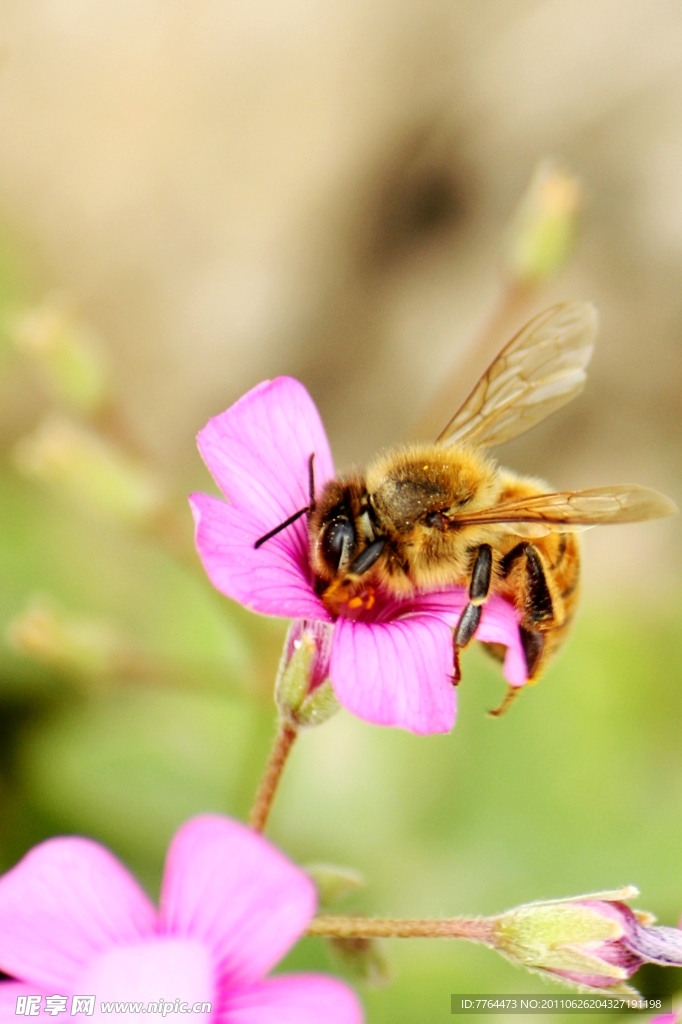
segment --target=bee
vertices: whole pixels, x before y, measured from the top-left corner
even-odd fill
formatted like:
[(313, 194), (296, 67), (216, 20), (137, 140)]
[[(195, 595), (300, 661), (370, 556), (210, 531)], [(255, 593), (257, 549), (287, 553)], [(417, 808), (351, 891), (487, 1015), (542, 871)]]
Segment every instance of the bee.
[[(331, 615), (369, 613), (379, 593), (404, 601), (416, 593), (460, 586), (468, 591), (468, 601), (453, 631), (453, 683), (460, 682), (460, 653), (473, 639), (489, 596), (499, 594), (516, 608), (529, 682), (536, 682), (565, 639), (579, 599), (580, 553), (577, 531), (593, 525), (636, 522), (671, 515), (678, 509), (667, 497), (645, 487), (620, 485), (553, 493), (542, 480), (519, 476), (499, 466), (485, 451), (522, 433), (577, 396), (584, 386), (598, 325), (596, 309), (589, 303), (558, 304), (536, 316), (502, 349), (434, 443), (399, 446), (379, 456), (362, 472), (350, 472), (326, 483), (316, 496), (312, 455), (310, 461), (310, 504), (258, 540), (257, 547), (303, 514), (308, 516), (311, 567), (317, 592)], [(517, 690), (510, 686), (496, 714), (503, 712)], [(496, 645), (484, 645), (500, 660), (504, 650)]]

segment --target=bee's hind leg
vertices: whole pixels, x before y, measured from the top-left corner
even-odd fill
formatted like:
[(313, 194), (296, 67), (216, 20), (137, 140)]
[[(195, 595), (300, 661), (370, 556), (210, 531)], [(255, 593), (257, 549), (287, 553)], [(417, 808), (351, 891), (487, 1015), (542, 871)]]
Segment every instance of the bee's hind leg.
[(488, 596), (492, 575), (493, 558), (491, 545), (483, 544), (478, 549), (474, 563), (469, 588), (469, 600), (462, 612), (455, 628), (453, 636), (453, 683), (457, 686), (461, 677), (459, 661), (459, 651), (468, 645), (477, 630), (482, 614), (482, 607)]
[(493, 717), (498, 717), (505, 713), (517, 697), (522, 687), (515, 687), (510, 684), (508, 684), (506, 693), (498, 707), (487, 712), (488, 716)]

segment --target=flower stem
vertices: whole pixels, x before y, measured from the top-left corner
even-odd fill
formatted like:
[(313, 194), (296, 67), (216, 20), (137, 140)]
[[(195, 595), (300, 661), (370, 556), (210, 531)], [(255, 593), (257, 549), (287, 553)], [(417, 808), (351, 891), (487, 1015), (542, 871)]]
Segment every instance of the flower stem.
[(335, 938), (349, 939), (394, 938), (420, 938), (431, 937), (467, 939), (492, 945), (494, 934), (494, 921), (484, 918), (408, 919), (349, 917), (327, 915), (314, 918), (309, 927), (307, 934)]
[(259, 783), (249, 817), (249, 824), (255, 831), (260, 832), (264, 830), (279, 781), (292, 746), (297, 736), (297, 730), (287, 722), (280, 720), (277, 733), (270, 751), (263, 774)]

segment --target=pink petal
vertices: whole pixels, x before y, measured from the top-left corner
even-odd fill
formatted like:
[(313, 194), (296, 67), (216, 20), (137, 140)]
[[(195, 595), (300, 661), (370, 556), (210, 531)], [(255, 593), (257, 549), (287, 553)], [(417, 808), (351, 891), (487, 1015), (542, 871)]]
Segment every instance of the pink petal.
[[(521, 643), (518, 614), (511, 604), (498, 595), (494, 595), (484, 605), (480, 624), (475, 635), (475, 639), (482, 642), (496, 643), (506, 645), (507, 651), (503, 668), (503, 675), (512, 686), (524, 686), (528, 676), (526, 661)], [(448, 591), (420, 595), (411, 603), (414, 608), (432, 612), (441, 616), (454, 628), (467, 600), (466, 592), (461, 588), (453, 588)]]
[(375, 724), (398, 726), (420, 734), (450, 731), (454, 724), (456, 711), (456, 695), (451, 679), (453, 661), (451, 628), (443, 619), (431, 614), (419, 613), (406, 618), (380, 623), (366, 623), (340, 618), (335, 625), (331, 657), (330, 676), (335, 693), (341, 704), (360, 717)]
[(30, 1016), (29, 1020), (39, 1019), (44, 1022), (55, 1019), (50, 1015), (44, 1013), (44, 995), (67, 994), (62, 992), (57, 993), (53, 990), (45, 993), (39, 991), (36, 986), (22, 982), (2, 981), (0, 985), (0, 1024), (16, 1024), (24, 1018), (16, 1015), (17, 1000), (18, 996), (41, 996), (39, 1017)]
[(270, 540), (258, 550), (254, 549), (254, 542), (262, 533), (262, 527), (252, 521), (247, 513), (216, 498), (202, 494), (193, 494), (190, 499), (196, 526), (196, 545), (204, 568), (212, 583), (219, 591), (253, 610), (264, 614), (315, 619), (329, 619), (327, 612), (308, 581), (308, 559), (307, 536), (294, 544), (296, 524)]
[(228, 994), (223, 1004), (219, 1018), (220, 1024), (296, 1024), (362, 1024), (363, 1016), (361, 1005), (351, 989), (337, 980), (317, 975), (282, 975)]
[[(124, 1021), (128, 1024), (145, 1024), (148, 1015), (145, 1011), (149, 1002), (179, 1003), (177, 1012), (167, 1012), (164, 1020), (186, 1019), (188, 1010), (184, 1014), (180, 1007), (183, 1003), (193, 1008), (196, 1004), (210, 1003), (211, 1011), (218, 1006), (214, 967), (208, 949), (197, 941), (160, 938), (141, 945), (119, 947), (111, 950), (96, 960), (76, 982), (77, 994), (96, 994), (96, 1006), (92, 1020)], [(102, 1002), (142, 1002), (145, 1009), (103, 1013), (100, 1008)], [(212, 1011), (191, 1012), (191, 1021), (196, 1024), (210, 1020)]]
[(225, 412), (212, 419), (198, 435), (198, 444), (202, 457), (218, 485), (231, 503), (251, 515), (261, 533), (266, 532), (309, 503), (308, 462), (313, 452), (316, 491), (334, 474), (333, 463), (325, 432), (315, 405), (303, 385), (291, 378), (281, 377), (260, 384), (245, 395)]
[(519, 624), (517, 612), (510, 603), (498, 596), (493, 596), (484, 607), (481, 622), (475, 638), (480, 641), (504, 644), (507, 650), (503, 666), (504, 677), (513, 686), (522, 686), (527, 682), (528, 671), (519, 631)]
[(312, 882), (265, 839), (244, 826), (219, 816), (205, 815), (186, 822), (173, 839), (167, 858), (161, 896), (161, 919), (166, 932), (206, 942), (218, 965), (222, 985), (241, 985), (260, 980), (304, 932), (315, 911), (316, 895)]
[(309, 503), (309, 459), (312, 454), (317, 492), (333, 474), (331, 454), (317, 410), (302, 384), (284, 376), (257, 386), (223, 414), (211, 420), (198, 436), (199, 449), (207, 465), (231, 504), (227, 505), (200, 493), (190, 498), (196, 524), (196, 544), (206, 572), (218, 590), (258, 612), (283, 616), (329, 619), (325, 609), (313, 593), (309, 580), (307, 523), (303, 517), (256, 549), (253, 543)]
[(95, 842), (79, 838), (55, 838), (38, 845), (0, 879), (0, 968), (18, 979), (64, 994), (70, 990), (75, 978), (91, 963), (96, 956), (120, 944), (138, 942), (154, 932), (156, 921), (155, 908), (134, 879), (112, 854)]

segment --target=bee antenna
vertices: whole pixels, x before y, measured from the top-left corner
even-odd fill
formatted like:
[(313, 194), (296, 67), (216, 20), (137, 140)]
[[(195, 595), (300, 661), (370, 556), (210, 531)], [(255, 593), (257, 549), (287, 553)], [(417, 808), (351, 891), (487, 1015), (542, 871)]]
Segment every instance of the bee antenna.
[(308, 505), (293, 514), (284, 521), (261, 537), (254, 543), (254, 548), (258, 549), (267, 541), (291, 525), (303, 515), (309, 514), (311, 510)]
[(314, 462), (315, 454), (314, 452), (309, 456), (308, 465), (309, 500), (308, 514), (313, 512), (315, 507), (315, 489)]
[(309, 504), (296, 512), (276, 527), (258, 539), (254, 544), (254, 548), (258, 549), (267, 541), (291, 525), (303, 515), (310, 516), (315, 509), (315, 493), (314, 462), (315, 454), (314, 452), (309, 455), (308, 467)]

